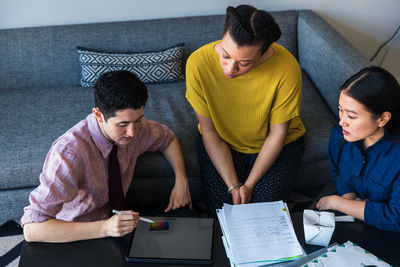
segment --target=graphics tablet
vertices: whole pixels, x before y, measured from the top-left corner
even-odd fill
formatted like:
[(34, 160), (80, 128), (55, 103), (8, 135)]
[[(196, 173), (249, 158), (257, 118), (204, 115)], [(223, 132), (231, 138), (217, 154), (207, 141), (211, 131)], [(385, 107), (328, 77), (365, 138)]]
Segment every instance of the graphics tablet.
[(157, 222), (152, 224), (145, 222), (139, 221), (137, 226), (133, 233), (126, 258), (127, 262), (175, 263), (173, 264), (212, 264), (214, 241), (214, 218), (210, 217), (155, 217), (145, 217)]

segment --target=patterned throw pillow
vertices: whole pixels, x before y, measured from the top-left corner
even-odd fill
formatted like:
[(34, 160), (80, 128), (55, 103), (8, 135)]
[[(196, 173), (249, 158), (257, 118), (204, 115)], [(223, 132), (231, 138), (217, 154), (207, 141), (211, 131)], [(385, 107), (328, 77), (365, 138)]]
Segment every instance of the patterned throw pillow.
[(162, 51), (137, 53), (112, 53), (96, 51), (94, 50), (81, 47), (76, 47), (79, 54), (79, 60), (81, 67), (81, 85), (84, 87), (92, 87), (100, 75), (108, 71), (125, 70), (133, 72), (145, 83), (161, 83), (179, 81), (184, 80), (183, 61), (183, 43), (173, 47)]

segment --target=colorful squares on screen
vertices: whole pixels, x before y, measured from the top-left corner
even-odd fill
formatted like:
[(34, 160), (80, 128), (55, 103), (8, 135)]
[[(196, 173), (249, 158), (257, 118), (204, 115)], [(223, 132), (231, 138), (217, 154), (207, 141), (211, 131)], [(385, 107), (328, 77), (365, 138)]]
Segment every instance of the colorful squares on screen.
[(170, 222), (168, 221), (155, 221), (155, 222), (150, 224), (150, 231), (167, 230), (169, 229)]

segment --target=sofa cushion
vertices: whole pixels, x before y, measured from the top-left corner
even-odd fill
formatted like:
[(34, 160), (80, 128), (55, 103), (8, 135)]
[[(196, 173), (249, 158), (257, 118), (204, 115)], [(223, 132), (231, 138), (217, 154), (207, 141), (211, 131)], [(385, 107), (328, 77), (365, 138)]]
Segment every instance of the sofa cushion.
[(29, 186), (34, 186), (39, 184), (39, 176), (46, 156), (53, 142), (62, 134), (89, 114), (93, 105), (93, 89), (77, 87), (35, 88), (7, 89), (0, 89), (0, 115), (2, 124), (0, 134), (0, 140), (5, 140), (0, 147), (0, 152), (2, 159), (0, 162), (0, 189), (4, 189), (17, 188)]
[(306, 188), (316, 186), (323, 186), (332, 183), (330, 171), (329, 159), (327, 158), (322, 160), (313, 162), (305, 163), (301, 165), (295, 184), (295, 187), (300, 188)]
[(0, 207), (1, 211), (0, 216), (0, 220), (8, 220), (13, 219), (19, 222), (20, 219), (24, 212), (23, 208), (29, 205), (29, 193), (36, 187), (27, 187), (23, 188), (4, 190), (0, 190)]
[(301, 114), (300, 116), (306, 128), (306, 133), (304, 137), (305, 147), (305, 151), (302, 164), (295, 184), (296, 187), (307, 187), (311, 186), (324, 185), (330, 181), (330, 172), (328, 156), (328, 145), (331, 129), (336, 122), (336, 118), (327, 105), (317, 89), (307, 74), (302, 70), (302, 99)]
[(144, 83), (176, 82), (184, 79), (184, 71), (182, 66), (183, 62), (183, 43), (173, 47), (160, 51), (144, 53), (121, 53), (98, 51), (81, 47), (76, 48), (79, 54), (79, 60), (81, 67), (81, 85), (84, 87), (92, 87), (100, 75), (108, 71), (125, 70), (135, 73)]
[(303, 164), (319, 161), (328, 158), (328, 146), (330, 133), (331, 129), (336, 122), (335, 117), (325, 103), (318, 90), (304, 71), (302, 73), (302, 99), (301, 114), (300, 116), (306, 128), (305, 141), (305, 153), (303, 159)]
[[(197, 125), (197, 119), (192, 108), (185, 98), (186, 87), (185, 82), (175, 82), (177, 83), (155, 84), (148, 85), (149, 100), (145, 107), (144, 112), (146, 118), (160, 122), (168, 126), (175, 134), (179, 139), (184, 155), (186, 170), (188, 175), (199, 177), (199, 170), (196, 151)], [(134, 176), (139, 177), (144, 177), (173, 175), (173, 171), (161, 153), (153, 152), (147, 152), (139, 158), (136, 168)]]

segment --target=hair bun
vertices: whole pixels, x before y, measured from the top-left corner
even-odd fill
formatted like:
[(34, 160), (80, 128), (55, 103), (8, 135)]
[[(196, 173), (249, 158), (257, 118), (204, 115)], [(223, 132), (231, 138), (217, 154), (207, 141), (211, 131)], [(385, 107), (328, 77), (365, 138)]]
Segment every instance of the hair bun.
[(227, 7), (227, 14), (226, 16), (223, 34), (229, 33), (238, 46), (253, 45), (257, 45), (261, 44), (260, 51), (262, 55), (269, 48), (271, 44), (279, 39), (281, 35), (281, 32), (279, 27), (272, 16), (266, 11), (262, 10), (258, 10), (254, 7), (249, 5), (241, 5), (235, 8), (231, 6)]
[(227, 16), (236, 21), (240, 23), (241, 24), (240, 22), (240, 18), (234, 7), (230, 6), (227, 9)]
[(281, 36), (281, 32), (280, 28), (272, 16), (268, 13), (262, 10), (257, 10), (253, 15), (251, 23), (253, 28), (256, 35), (262, 33), (267, 35), (269, 40), (273, 42), (277, 41), (280, 37)]

